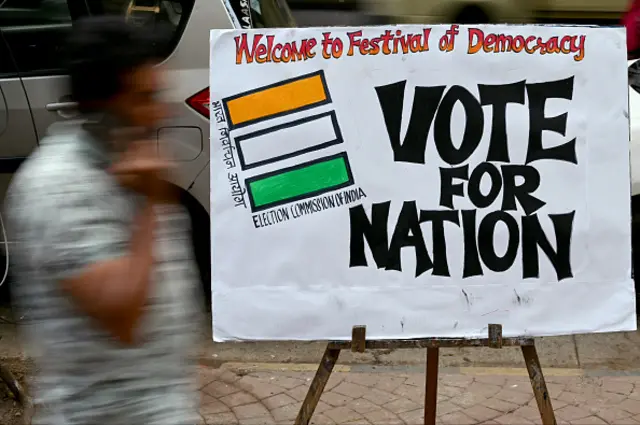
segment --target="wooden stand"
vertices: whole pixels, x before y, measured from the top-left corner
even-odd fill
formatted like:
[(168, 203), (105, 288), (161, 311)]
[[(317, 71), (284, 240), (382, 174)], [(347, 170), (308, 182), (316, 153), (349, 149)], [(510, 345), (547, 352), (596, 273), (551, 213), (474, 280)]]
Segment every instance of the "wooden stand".
[(435, 425), (436, 420), (439, 348), (469, 347), (489, 347), (498, 349), (504, 347), (521, 347), (531, 383), (541, 417), (543, 425), (556, 425), (555, 417), (535, 346), (533, 338), (502, 338), (502, 325), (492, 324), (488, 328), (488, 339), (457, 339), (441, 338), (406, 340), (366, 340), (366, 326), (353, 326), (351, 341), (333, 341), (328, 343), (318, 369), (309, 389), (296, 419), (295, 425), (308, 425), (338, 359), (341, 350), (350, 348), (353, 352), (363, 352), (367, 349), (384, 349), (427, 348), (426, 363), (424, 425)]

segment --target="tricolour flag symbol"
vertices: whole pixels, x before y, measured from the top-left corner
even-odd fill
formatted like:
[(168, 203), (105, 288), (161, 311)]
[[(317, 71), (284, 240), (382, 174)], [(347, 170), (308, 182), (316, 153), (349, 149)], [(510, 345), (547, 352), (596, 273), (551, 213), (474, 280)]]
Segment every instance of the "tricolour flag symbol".
[(261, 130), (235, 137), (236, 145), (242, 170), (254, 168), (326, 148), (343, 142), (343, 141), (334, 110), (328, 112), (303, 118)]
[(268, 119), (285, 115), (330, 103), (331, 99), (327, 89), (323, 71), (319, 71), (246, 92), (224, 99), (223, 104), (231, 124), (231, 130)]
[(354, 181), (346, 154), (340, 153), (335, 155), (316, 159), (290, 167), (246, 179), (247, 190), (252, 211), (258, 211), (318, 195), (352, 185)]
[[(354, 181), (346, 152), (331, 153), (331, 147), (344, 143), (335, 111), (331, 110), (287, 121), (275, 120), (276, 124), (256, 130), (252, 128), (254, 124), (331, 104), (332, 100), (325, 81), (324, 71), (320, 70), (232, 96), (222, 100), (235, 143), (242, 171), (255, 170), (257, 174), (246, 178), (245, 183), (252, 212), (259, 211), (319, 195), (352, 185)], [(299, 164), (274, 170), (272, 166), (261, 173), (262, 167), (302, 155), (308, 155)], [(248, 132), (235, 136), (236, 130), (247, 126)]]

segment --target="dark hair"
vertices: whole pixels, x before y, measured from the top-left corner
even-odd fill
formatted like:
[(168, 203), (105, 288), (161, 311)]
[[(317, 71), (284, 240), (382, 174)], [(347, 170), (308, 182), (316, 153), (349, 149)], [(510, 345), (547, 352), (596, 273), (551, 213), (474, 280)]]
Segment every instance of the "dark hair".
[(83, 18), (76, 22), (66, 45), (67, 71), (70, 76), (71, 94), (74, 101), (78, 103), (81, 112), (93, 112), (124, 89), (124, 77), (139, 66), (159, 60), (167, 41), (166, 32), (151, 28), (139, 28), (127, 24), (122, 16), (100, 16)]

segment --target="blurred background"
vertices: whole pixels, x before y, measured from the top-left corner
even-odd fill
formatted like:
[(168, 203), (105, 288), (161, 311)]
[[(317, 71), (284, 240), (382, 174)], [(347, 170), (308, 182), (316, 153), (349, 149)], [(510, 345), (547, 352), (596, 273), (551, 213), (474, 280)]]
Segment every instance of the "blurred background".
[(287, 0), (299, 26), (404, 23), (456, 23), (465, 24), (488, 23), (558, 23), (612, 25), (618, 24), (623, 14), (631, 4), (631, 0)]
[[(491, 23), (549, 22), (607, 25), (619, 23), (621, 16), (629, 7), (631, 0), (286, 0), (299, 26), (380, 24), (391, 23), (458, 23), (462, 24)], [(41, 24), (45, 20), (63, 22), (69, 18), (66, 0), (0, 0), (0, 27), (17, 25), (16, 20)], [(94, 13), (120, 13), (125, 10), (134, 17), (152, 16), (155, 9), (167, 14), (166, 20), (177, 25), (180, 18), (183, 1), (139, 0), (85, 0), (80, 3)], [(282, 4), (285, 0), (261, 1), (263, 8), (265, 3)]]

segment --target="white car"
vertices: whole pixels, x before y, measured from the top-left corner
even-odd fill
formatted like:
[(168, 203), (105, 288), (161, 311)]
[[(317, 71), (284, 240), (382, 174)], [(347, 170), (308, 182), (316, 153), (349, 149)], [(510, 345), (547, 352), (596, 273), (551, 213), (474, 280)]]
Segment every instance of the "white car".
[[(632, 60), (628, 62), (629, 68), (629, 109), (630, 131), (630, 155), (631, 177), (632, 215), (632, 243), (634, 274), (640, 265), (640, 250), (634, 246), (640, 242), (640, 60)], [(640, 291), (636, 282), (636, 294)], [(640, 294), (637, 296), (640, 303)]]
[[(632, 186), (631, 189), (632, 199), (640, 195), (640, 60), (633, 60), (628, 62), (629, 68), (629, 108), (630, 130), (630, 143), (631, 175)], [(639, 210), (633, 214), (640, 214)], [(640, 202), (640, 197), (637, 201)]]
[(170, 151), (179, 164), (171, 182), (181, 191), (183, 201), (192, 216), (193, 242), (206, 293), (210, 295), (209, 182), (209, 34), (211, 29), (242, 27), (290, 27), (295, 25), (286, 2), (282, 0), (0, 0), (0, 200), (4, 194), (13, 173), (38, 144), (50, 126), (57, 122), (76, 117), (75, 104), (70, 101), (66, 75), (61, 74), (62, 62), (60, 52), (67, 34), (75, 20), (87, 15), (122, 14), (133, 24), (143, 26), (152, 32), (159, 23), (173, 27), (173, 37), (162, 63), (169, 77), (170, 90), (166, 95), (175, 118), (156, 130), (157, 143), (160, 151)]

